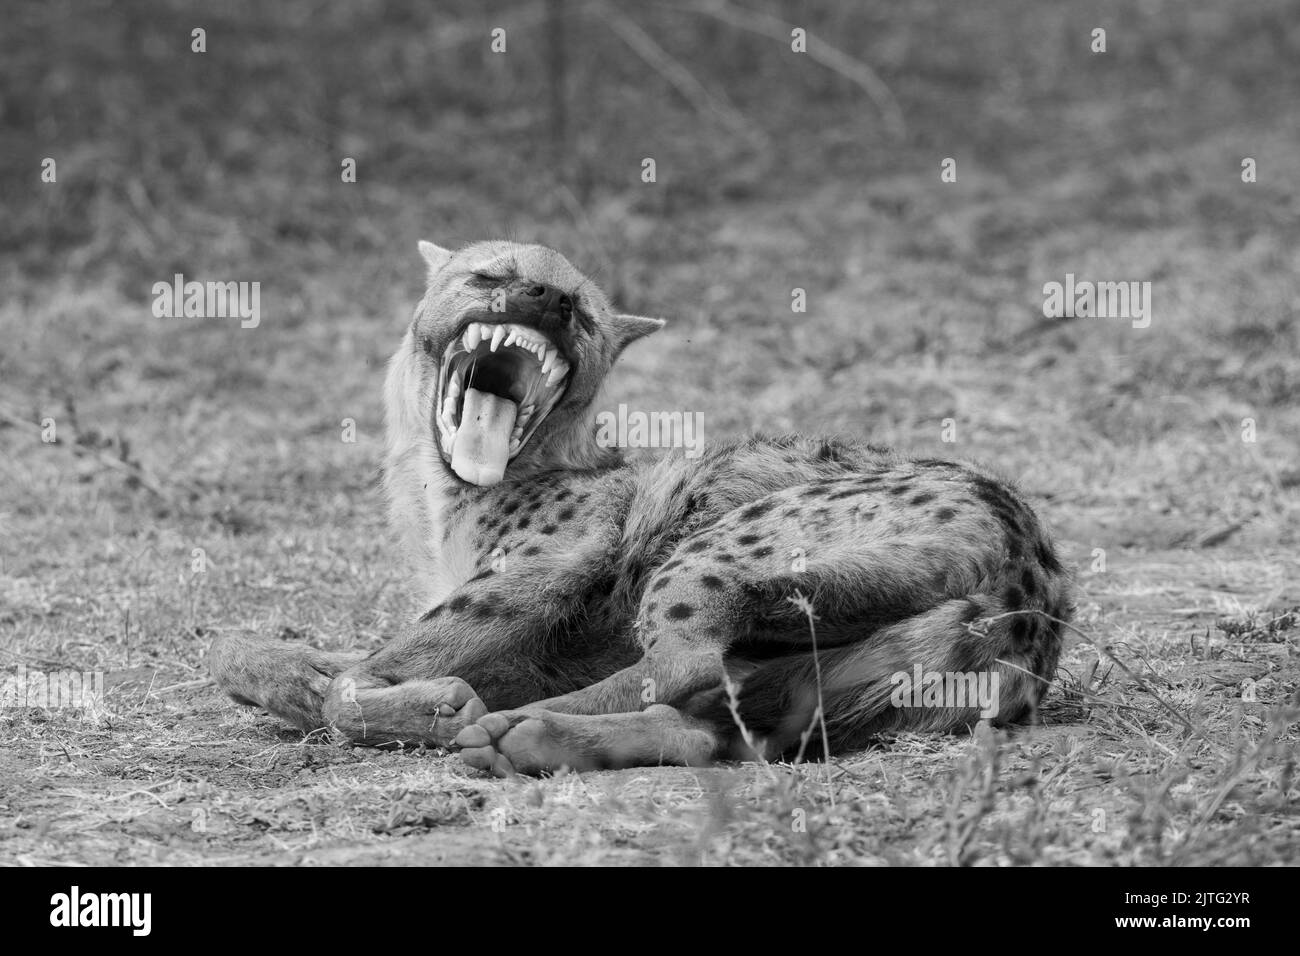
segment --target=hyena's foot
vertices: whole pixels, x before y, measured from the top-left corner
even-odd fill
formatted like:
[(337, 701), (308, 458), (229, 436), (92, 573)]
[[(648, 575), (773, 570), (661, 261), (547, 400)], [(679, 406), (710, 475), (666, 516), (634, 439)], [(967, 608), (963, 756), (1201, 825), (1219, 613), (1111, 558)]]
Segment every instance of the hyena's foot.
[(458, 734), (484, 716), (488, 709), (467, 682), (455, 676), (406, 681), (396, 684), (380, 683), (366, 675), (362, 668), (341, 675), (330, 684), (325, 697), (324, 716), (329, 725), (354, 744), (377, 746), (395, 743), (441, 747), (449, 747)]
[(246, 633), (233, 633), (218, 637), (210, 647), (207, 658), (210, 673), (217, 685), (238, 703), (262, 707), (306, 733), (323, 727), (322, 702), (331, 681), (340, 673), (359, 662), (365, 655), (360, 653), (327, 653), (302, 644), (291, 644)]
[(661, 765), (703, 765), (709, 763), (719, 748), (718, 738), (708, 726), (664, 705), (651, 705), (645, 711), (596, 715), (567, 714), (531, 709), (501, 712), (486, 715), (457, 735), (455, 745), (461, 748), (461, 757), (469, 766), (504, 777), (520, 774), (536, 775), (566, 768), (578, 771)]
[(563, 745), (563, 732), (557, 733), (546, 723), (551, 714), (535, 714), (522, 711), (509, 711), (488, 714), (460, 732), (453, 743), (459, 747), (462, 760), (471, 767), (502, 777), (514, 776), (520, 773), (537, 775), (570, 764), (565, 758), (572, 756)]

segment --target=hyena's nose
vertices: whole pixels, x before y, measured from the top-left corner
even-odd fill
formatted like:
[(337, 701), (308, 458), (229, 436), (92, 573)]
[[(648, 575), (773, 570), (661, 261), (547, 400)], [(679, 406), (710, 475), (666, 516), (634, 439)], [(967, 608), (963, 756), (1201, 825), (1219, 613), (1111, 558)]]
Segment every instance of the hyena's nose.
[(539, 325), (557, 325), (562, 328), (568, 326), (573, 316), (573, 303), (571, 297), (560, 289), (542, 284), (534, 284), (525, 287), (515, 296), (510, 304)]

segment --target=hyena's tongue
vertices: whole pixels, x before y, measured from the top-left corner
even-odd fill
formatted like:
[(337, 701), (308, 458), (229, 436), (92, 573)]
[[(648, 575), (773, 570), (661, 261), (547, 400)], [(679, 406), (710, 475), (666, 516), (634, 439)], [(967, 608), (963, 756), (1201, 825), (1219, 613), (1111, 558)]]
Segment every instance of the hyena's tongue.
[(509, 444), (519, 407), (511, 400), (472, 388), (465, 391), (460, 424), (456, 432), (452, 453), (451, 465), (456, 474), (464, 480), (480, 486), (491, 486), (502, 480), (508, 460)]

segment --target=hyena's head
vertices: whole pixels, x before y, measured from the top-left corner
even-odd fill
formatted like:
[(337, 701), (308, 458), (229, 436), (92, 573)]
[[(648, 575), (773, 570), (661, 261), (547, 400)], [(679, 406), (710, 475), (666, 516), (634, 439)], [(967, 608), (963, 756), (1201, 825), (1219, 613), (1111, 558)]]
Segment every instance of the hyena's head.
[(664, 321), (616, 313), (602, 291), (560, 254), (543, 246), (488, 240), (453, 252), (423, 241), (418, 248), (429, 266), (428, 289), (390, 366), (386, 398), (391, 453), (432, 441), (443, 468), (461, 481), (482, 487), (498, 483), (508, 471), (521, 474), (538, 467), (590, 467), (604, 456), (593, 440), (591, 407), (613, 362), (629, 343), (660, 328)]

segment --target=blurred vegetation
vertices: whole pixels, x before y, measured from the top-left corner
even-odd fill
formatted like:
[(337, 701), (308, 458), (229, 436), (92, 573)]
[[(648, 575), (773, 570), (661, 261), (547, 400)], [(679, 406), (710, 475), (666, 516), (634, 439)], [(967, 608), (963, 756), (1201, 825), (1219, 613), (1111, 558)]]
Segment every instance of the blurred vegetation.
[[(996, 457), (1031, 476), (1045, 449), (1075, 460), (1081, 448), (1146, 448), (1177, 435), (1158, 457), (1203, 476), (1206, 464), (1181, 448), (1230, 442), (1242, 417), (1277, 412), (1262, 430), (1278, 440), (1296, 403), (1300, 171), (1294, 91), (1300, 87), (1300, 2), (1256, 2), (939, 3), (735, 2), (306, 2), (11, 2), (1, 42), (0, 401), (27, 420), (74, 408), (81, 432), (130, 432), (141, 455), (202, 415), (212, 438), (231, 413), (262, 436), (230, 450), (248, 479), (266, 464), (257, 448), (317, 428), (363, 402), (370, 435), (378, 431), (377, 371), (420, 287), (415, 239), (450, 243), (502, 234), (551, 243), (598, 277), (627, 308), (670, 316), (674, 325), (627, 386), (648, 401), (670, 393), (710, 409), (717, 432), (753, 428), (850, 428), (909, 445), (933, 441), (935, 420), (953, 413), (973, 420), (957, 453)], [(255, 334), (235, 334), (221, 323), (161, 323), (148, 313), (150, 285), (173, 275), (262, 281), (264, 324)], [(1042, 284), (1066, 274), (1154, 281), (1156, 326), (1143, 335), (1114, 320), (1052, 324), (1041, 318)], [(1274, 496), (1291, 488), (1290, 447), (1276, 444), (1262, 481)], [(782, 30), (804, 26), (816, 56), (792, 53)], [(1259, 161), (1259, 183), (1242, 184), (1238, 164), (1248, 154)], [(809, 290), (809, 314), (790, 315), (791, 288)], [(939, 162), (957, 158), (959, 182), (939, 183)], [(58, 161), (58, 184), (40, 182), (45, 156)], [(341, 158), (357, 159), (358, 182), (341, 182)], [(1090, 52), (1090, 32), (1107, 28), (1108, 52)], [(640, 182), (642, 158), (656, 159), (658, 183)], [(506, 29), (507, 53), (490, 52), (492, 28)], [(193, 27), (206, 29), (207, 53), (191, 52)], [(229, 487), (200, 456), (204, 480)], [(729, 362), (710, 353), (727, 341)]]
[[(669, 223), (714, 208), (806, 193), (833, 181), (869, 184), (936, 166), (939, 156), (953, 155), (1007, 177), (1051, 178), (1160, 148), (1173, 149), (1230, 124), (1285, 115), (1300, 79), (1300, 17), (1294, 1), (1034, 3), (1021, 0), (847, 4), (833, 0), (737, 5), (707, 2), (356, 2), (38, 2), (8, 3), (0, 64), (5, 216), (0, 226), (6, 276), (107, 275), (127, 294), (170, 270), (260, 271), (284, 284), (307, 283), (303, 270), (374, 257), (386, 261), (424, 230), (449, 241), (570, 222), (577, 208), (616, 206), (649, 233), (624, 238), (641, 259), (670, 254), (681, 240)], [(771, 38), (702, 12), (716, 8), (765, 28), (770, 17), (808, 28), (813, 48), (827, 43), (872, 69), (891, 89), (908, 124), (905, 138), (890, 136), (880, 110), (856, 84)], [(1173, 167), (1151, 185), (1119, 179), (1089, 214), (1120, 228), (1167, 217), (1159, 201)], [(629, 19), (695, 81), (718, 110), (699, 109), (620, 38)], [(1228, 231), (1234, 214), (1251, 223), (1294, 224), (1287, 211), (1261, 195), (1257, 204), (1244, 197), (1207, 217), (1206, 226)], [(60, 188), (44, 189), (36, 173), (47, 154), (59, 161)], [(639, 188), (639, 163), (647, 155), (659, 163), (659, 189)], [(338, 181), (340, 157), (355, 156), (361, 174), (354, 188)], [(1108, 53), (1092, 55), (1087, 36), (1095, 24), (1110, 28)], [(490, 53), (487, 34), (496, 25), (508, 30), (508, 54)], [(206, 28), (208, 53), (190, 52), (190, 30)], [(639, 289), (634, 266), (615, 266), (613, 279)], [(560, 75), (566, 109), (558, 117), (550, 84)], [(559, 56), (549, 17), (563, 24)]]

